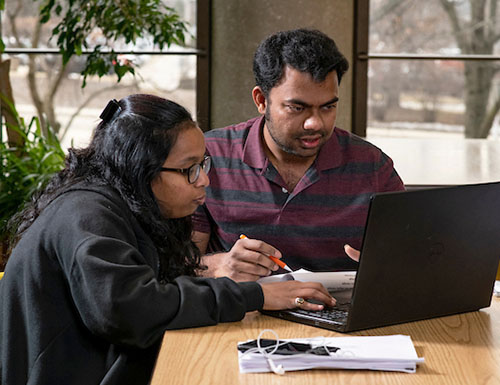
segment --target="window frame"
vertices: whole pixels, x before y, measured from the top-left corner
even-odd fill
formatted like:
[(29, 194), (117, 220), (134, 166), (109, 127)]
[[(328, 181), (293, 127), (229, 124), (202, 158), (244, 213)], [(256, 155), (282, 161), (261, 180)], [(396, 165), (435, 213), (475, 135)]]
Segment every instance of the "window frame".
[[(196, 112), (196, 116), (197, 122), (202, 130), (206, 131), (210, 129), (210, 51), (211, 9), (212, 0), (196, 0), (197, 13), (196, 40), (196, 49), (180, 51), (171, 50), (169, 51), (147, 50), (118, 50), (113, 52), (120, 54), (145, 55), (195, 55), (197, 59), (196, 64), (196, 84), (195, 88)], [(61, 54), (57, 48), (50, 49), (44, 48), (10, 48), (6, 47), (3, 53), (8, 54), (17, 54), (56, 55)], [(83, 50), (82, 54), (90, 54), (94, 50)]]
[(368, 66), (370, 60), (440, 60), (463, 61), (469, 60), (476, 61), (500, 61), (500, 55), (467, 55), (463, 54), (459, 55), (411, 54), (400, 54), (396, 53), (386, 54), (374, 54), (369, 52), (370, 0), (354, 0), (354, 35), (353, 58), (353, 89), (352, 112), (352, 132), (357, 135), (365, 138), (367, 134), (368, 102)]

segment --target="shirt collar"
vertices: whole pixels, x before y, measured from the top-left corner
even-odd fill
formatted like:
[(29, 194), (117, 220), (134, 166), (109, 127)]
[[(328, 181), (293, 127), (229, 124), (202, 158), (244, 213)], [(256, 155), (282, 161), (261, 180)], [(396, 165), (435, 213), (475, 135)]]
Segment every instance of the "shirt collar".
[[(243, 152), (243, 162), (251, 167), (259, 169), (263, 169), (267, 167), (268, 159), (265, 154), (262, 140), (262, 132), (265, 121), (263, 115), (255, 120), (249, 129), (249, 133), (245, 142)], [(341, 161), (341, 150), (335, 128), (330, 138), (321, 149), (315, 162), (318, 171), (334, 168), (340, 165)]]
[(320, 151), (316, 160), (316, 166), (319, 171), (335, 168), (341, 164), (342, 156), (341, 152), (342, 150), (341, 146), (340, 146), (337, 134), (337, 128), (335, 128), (330, 138), (323, 146)]
[(243, 162), (251, 167), (261, 169), (266, 168), (268, 160), (265, 154), (264, 149), (262, 142), (261, 136), (265, 121), (263, 115), (256, 119), (251, 126), (247, 137), (244, 145), (243, 154)]

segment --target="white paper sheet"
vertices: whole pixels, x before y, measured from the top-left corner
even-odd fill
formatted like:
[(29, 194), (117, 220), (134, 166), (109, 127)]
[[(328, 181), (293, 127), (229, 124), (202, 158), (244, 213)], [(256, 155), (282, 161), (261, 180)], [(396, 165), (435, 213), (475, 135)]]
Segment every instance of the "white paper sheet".
[(353, 288), (356, 275), (356, 271), (323, 272), (312, 272), (304, 269), (300, 269), (290, 273), (273, 275), (259, 279), (257, 282), (262, 283), (291, 280), (296, 280), (304, 282), (317, 282), (322, 283), (329, 292), (341, 291), (351, 289)]

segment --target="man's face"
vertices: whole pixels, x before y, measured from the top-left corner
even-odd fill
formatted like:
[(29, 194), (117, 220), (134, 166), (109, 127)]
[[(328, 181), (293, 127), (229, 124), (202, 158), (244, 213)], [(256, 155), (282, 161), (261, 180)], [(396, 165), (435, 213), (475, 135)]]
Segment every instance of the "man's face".
[(265, 101), (265, 113), (266, 121), (264, 129), (264, 139), (267, 145), (272, 152), (276, 151), (303, 158), (315, 157), (323, 145), (331, 136), (335, 125), (338, 101), (338, 80), (336, 70), (329, 73), (323, 82), (316, 82), (309, 73), (304, 73), (287, 66), (284, 72), (283, 78), (279, 84), (270, 90), (268, 97)]

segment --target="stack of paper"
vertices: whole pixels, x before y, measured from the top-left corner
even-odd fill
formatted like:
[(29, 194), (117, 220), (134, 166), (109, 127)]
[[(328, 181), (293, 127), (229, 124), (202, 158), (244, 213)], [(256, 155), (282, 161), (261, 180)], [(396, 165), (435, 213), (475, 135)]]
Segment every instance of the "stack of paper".
[[(238, 350), (240, 372), (244, 373), (277, 371), (281, 364), (283, 371), (290, 371), (312, 369), (359, 369), (393, 371), (412, 373), (416, 371), (417, 363), (423, 363), (424, 359), (418, 357), (410, 337), (402, 335), (390, 335), (392, 336), (346, 337), (321, 337), (286, 340), (279, 340), (279, 342), (290, 341), (310, 344), (312, 349), (326, 346), (331, 350), (336, 350), (336, 352), (322, 355), (308, 353), (278, 354), (270, 354), (263, 350), (251, 349), (244, 352)], [(245, 342), (239, 342), (238, 347)], [(267, 352), (272, 351), (268, 347)]]
[(321, 272), (312, 272), (305, 269), (300, 269), (290, 273), (274, 275), (261, 278), (257, 281), (260, 283), (266, 283), (278, 281), (296, 280), (304, 282), (317, 282), (322, 283), (329, 292), (341, 291), (351, 289), (353, 288), (356, 275), (356, 271)]

